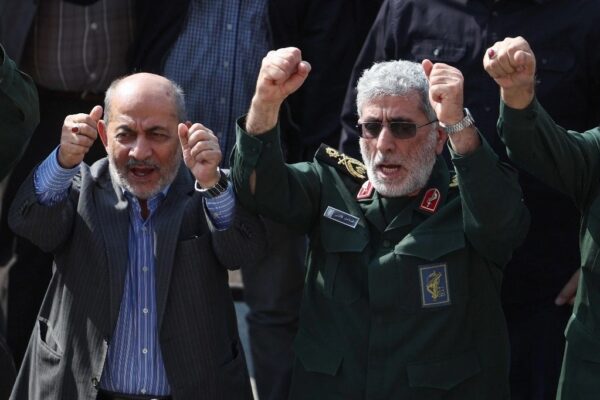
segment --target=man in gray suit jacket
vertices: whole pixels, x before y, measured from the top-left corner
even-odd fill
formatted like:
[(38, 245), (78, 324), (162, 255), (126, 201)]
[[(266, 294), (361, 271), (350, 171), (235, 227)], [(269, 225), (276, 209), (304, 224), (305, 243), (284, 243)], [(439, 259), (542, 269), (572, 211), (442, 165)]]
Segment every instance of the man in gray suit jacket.
[[(235, 313), (228, 286), (227, 270), (262, 257), (264, 245), (264, 231), (259, 221), (236, 206), (232, 188), (218, 166), (222, 156), (215, 135), (201, 124), (185, 124), (183, 94), (174, 83), (157, 75), (141, 73), (114, 82), (106, 93), (104, 121), (101, 106), (94, 107), (90, 113), (67, 116), (63, 125), (60, 145), (24, 182), (11, 208), (9, 219), (12, 228), (44, 250), (54, 253), (55, 271), (45, 297), (11, 399), (252, 399), (249, 379), (237, 331)], [(109, 155), (89, 167), (81, 162), (99, 133)], [(182, 158), (188, 168), (180, 168)]]

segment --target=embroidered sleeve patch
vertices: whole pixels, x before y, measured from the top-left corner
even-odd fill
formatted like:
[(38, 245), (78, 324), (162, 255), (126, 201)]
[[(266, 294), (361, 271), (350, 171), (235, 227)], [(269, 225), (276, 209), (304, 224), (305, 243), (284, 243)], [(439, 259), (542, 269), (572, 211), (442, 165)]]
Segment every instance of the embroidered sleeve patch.
[(446, 264), (436, 264), (434, 265), (429, 265), (419, 266), (419, 272), (422, 303), (422, 307), (433, 307), (447, 305), (451, 304), (449, 290)]

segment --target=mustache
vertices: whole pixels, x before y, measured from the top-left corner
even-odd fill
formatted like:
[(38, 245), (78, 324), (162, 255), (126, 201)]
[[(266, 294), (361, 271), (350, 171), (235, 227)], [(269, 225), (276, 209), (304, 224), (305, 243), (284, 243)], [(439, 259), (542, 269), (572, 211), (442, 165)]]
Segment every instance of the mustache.
[(160, 169), (158, 165), (154, 162), (150, 160), (138, 160), (131, 158), (129, 158), (126, 164), (127, 169), (128, 168), (139, 167), (148, 167), (153, 168)]

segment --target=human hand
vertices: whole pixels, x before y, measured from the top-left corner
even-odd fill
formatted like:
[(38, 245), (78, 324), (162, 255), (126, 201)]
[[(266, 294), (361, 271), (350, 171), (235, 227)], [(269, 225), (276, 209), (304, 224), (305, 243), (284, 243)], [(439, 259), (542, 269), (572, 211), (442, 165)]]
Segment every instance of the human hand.
[(253, 134), (264, 133), (276, 125), (280, 106), (285, 98), (300, 88), (310, 72), (311, 67), (309, 63), (302, 60), (300, 49), (289, 47), (271, 51), (263, 58), (256, 86), (256, 91), (253, 98), (246, 122), (246, 131)]
[(58, 154), (58, 161), (61, 167), (70, 169), (81, 163), (96, 139), (98, 134), (97, 125), (103, 114), (103, 108), (98, 105), (93, 108), (89, 114), (82, 113), (67, 116), (64, 121), (61, 133), (61, 139)]
[(555, 304), (559, 306), (566, 304), (573, 305), (576, 297), (581, 268), (578, 268), (576, 271), (562, 289), (559, 294), (555, 300)]
[(534, 90), (536, 66), (536, 61), (535, 56), (528, 43), (524, 38), (520, 37), (512, 38), (508, 37), (502, 41), (496, 43), (486, 51), (483, 61), (484, 68), (500, 87), (502, 100), (511, 108), (522, 109), (528, 106), (534, 98)]
[(444, 125), (451, 125), (459, 122), (464, 118), (463, 103), (463, 93), (464, 79), (462, 73), (457, 69), (446, 64), (440, 63), (433, 64), (431, 61), (426, 59), (422, 63), (425, 75), (429, 81), (429, 100), (436, 113), (438, 121)]
[(199, 185), (203, 188), (210, 188), (216, 185), (219, 180), (220, 176), (218, 168), (222, 158), (222, 154), (219, 146), (218, 139), (211, 130), (199, 123), (192, 124), (194, 125), (180, 123), (178, 127), (178, 133), (182, 149), (183, 157), (185, 164), (192, 173)]

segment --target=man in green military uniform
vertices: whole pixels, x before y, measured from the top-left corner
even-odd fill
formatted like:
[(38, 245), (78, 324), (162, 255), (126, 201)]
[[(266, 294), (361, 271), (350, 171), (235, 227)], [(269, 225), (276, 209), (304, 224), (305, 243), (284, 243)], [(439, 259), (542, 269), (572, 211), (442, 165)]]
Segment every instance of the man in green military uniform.
[(566, 329), (566, 345), (557, 399), (598, 399), (600, 391), (600, 257), (600, 136), (600, 128), (595, 128), (582, 134), (562, 128), (555, 123), (538, 102), (535, 96), (535, 86), (536, 58), (528, 43), (521, 37), (504, 39), (488, 49), (484, 58), (484, 67), (500, 87), (502, 101), (498, 126), (500, 136), (507, 146), (509, 157), (528, 171), (550, 186), (568, 195), (583, 214), (580, 231), (581, 273), (573, 313)]
[[(461, 72), (448, 65), (397, 61), (376, 64), (359, 80), (357, 102), (361, 132), (361, 150), (366, 166), (327, 147), (320, 148), (313, 162), (284, 165), (276, 119), (283, 99), (302, 85), (311, 68), (296, 48), (287, 48), (271, 52), (264, 58), (249, 114), (238, 122), (237, 150), (234, 156), (233, 178), (240, 201), (248, 207), (309, 235), (310, 245), (305, 290), (301, 308), (300, 327), (294, 345), (296, 356), (290, 398), (295, 399), (503, 399), (508, 397), (508, 346), (506, 329), (499, 298), (502, 269), (525, 234), (529, 220), (513, 170), (503, 165), (478, 133), (467, 110), (463, 109), (463, 78)], [(440, 154), (449, 134), (450, 149), (457, 174), (454, 180)]]
[(21, 156), (33, 132), (39, 121), (39, 109), (37, 91), (31, 78), (17, 70), (15, 63), (7, 55), (0, 45), (0, 181), (5, 177)]
[[(18, 71), (15, 64), (6, 54), (4, 50), (0, 44), (0, 182), (4, 179), (22, 155), (33, 132), (39, 121), (39, 108), (37, 91), (33, 82), (30, 77)], [(16, 375), (15, 367), (4, 337), (4, 331), (2, 311), (0, 309), (0, 371), (3, 371), (0, 380), (0, 398), (8, 398)]]

